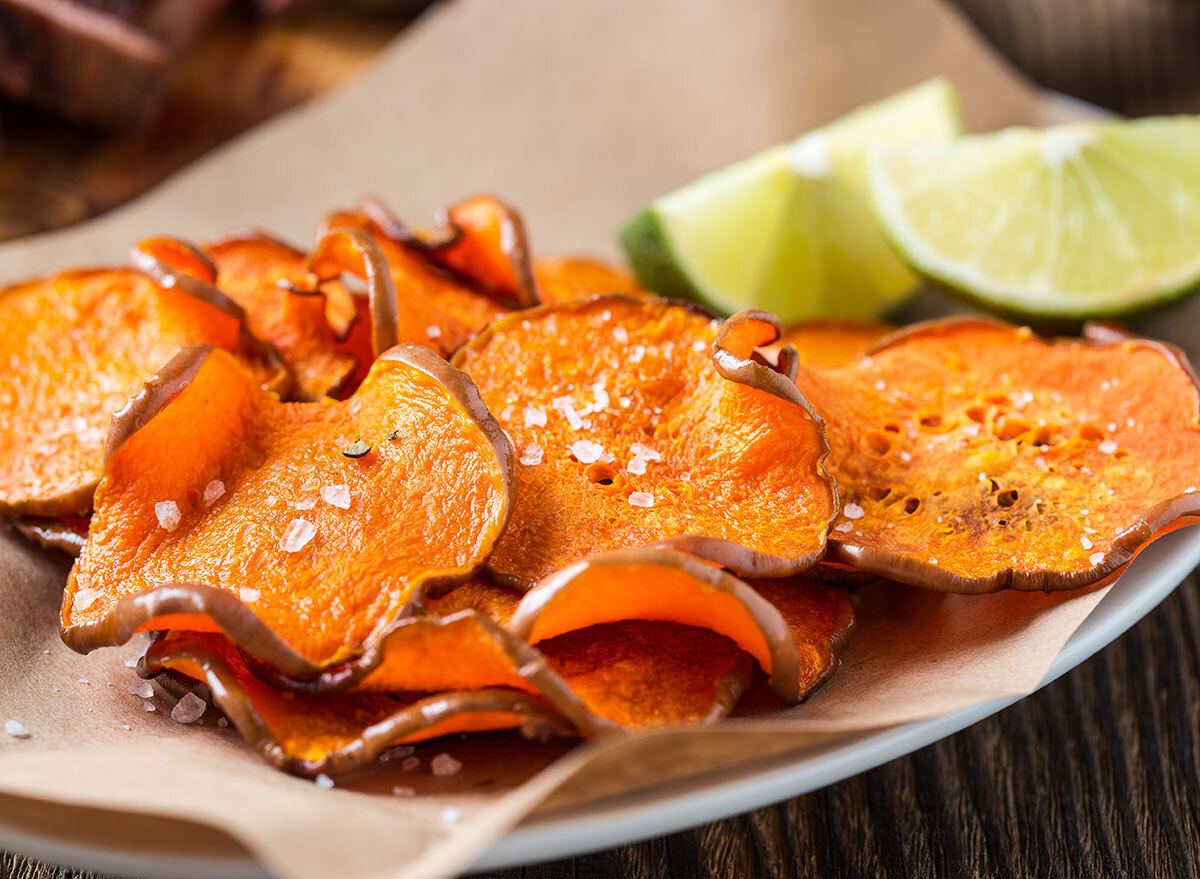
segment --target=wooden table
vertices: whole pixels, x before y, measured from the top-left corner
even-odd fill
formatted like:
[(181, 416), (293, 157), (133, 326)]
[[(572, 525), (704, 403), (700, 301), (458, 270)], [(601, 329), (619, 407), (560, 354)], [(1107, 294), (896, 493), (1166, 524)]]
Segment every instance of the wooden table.
[[(1078, 876), (1194, 876), (1200, 859), (1200, 586), (1194, 574), (1174, 595), (1116, 643), (1045, 690), (962, 733), (863, 775), (791, 801), (661, 839), (555, 863), (491, 874), (492, 878), (631, 877)], [(377, 2), (308, 15), (258, 31), (246, 19), (228, 15), (182, 69), (163, 124), (130, 140), (89, 137), (37, 114), (3, 107), (7, 148), (0, 160), (0, 239), (74, 222), (127, 199), (200, 153), (248, 126), (344, 80), (409, 19), (408, 13)], [(1200, 66), (1194, 48), (1200, 28), (1200, 5), (1182, 0), (1094, 0), (1089, 4), (1105, 23), (1100, 36), (1082, 31), (1057, 0), (1019, 0), (1001, 7), (990, 0), (958, 0), (991, 37), (1046, 83), (1071, 88), (1120, 110), (1200, 109)], [(80, 879), (84, 875), (0, 852), (0, 876), (15, 879)], [(1104, 77), (1081, 76), (1078, 62), (1090, 40), (1103, 47)], [(1142, 75), (1120, 77), (1140, 59)], [(226, 71), (218, 88), (210, 74)], [(1067, 41), (1072, 52), (1055, 53)]]

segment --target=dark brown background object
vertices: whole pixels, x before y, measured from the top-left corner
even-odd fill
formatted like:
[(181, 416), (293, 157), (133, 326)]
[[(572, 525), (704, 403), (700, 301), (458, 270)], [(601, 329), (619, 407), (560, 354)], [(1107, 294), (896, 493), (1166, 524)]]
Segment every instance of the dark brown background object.
[[(1060, 681), (963, 733), (861, 776), (777, 806), (661, 839), (593, 855), (491, 875), (505, 879), (574, 877), (975, 876), (1192, 876), (1200, 859), (1200, 586), (1194, 574), (1175, 594), (1124, 637)], [(225, 11), (182, 64), (168, 94), (164, 116), (146, 133), (127, 140), (95, 135), (28, 111), (0, 104), (7, 143), (0, 157), (0, 239), (73, 222), (122, 202), (209, 148), (257, 121), (343, 82), (408, 20), (409, 13), (388, 4), (365, 3), (310, 10), (263, 27), (243, 13)], [(1200, 2), (1186, 0), (957, 0), (990, 39), (1042, 83), (1127, 113), (1162, 111), (1200, 112)], [(0, 876), (19, 879), (75, 878), (87, 875), (0, 854)]]

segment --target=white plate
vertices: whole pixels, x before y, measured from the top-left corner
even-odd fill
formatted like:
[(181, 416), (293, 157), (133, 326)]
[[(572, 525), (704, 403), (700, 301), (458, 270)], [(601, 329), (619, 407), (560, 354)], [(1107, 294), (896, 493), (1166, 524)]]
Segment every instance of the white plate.
[[(638, 795), (614, 798), (532, 821), (512, 831), (481, 858), (475, 869), (494, 869), (572, 856), (658, 836), (767, 805), (835, 783), (936, 742), (1013, 704), (1017, 699), (1003, 699), (938, 717), (770, 758), (743, 769), (736, 778), (691, 776)], [(1200, 528), (1187, 528), (1162, 537), (1137, 557), (1114, 587), (1066, 644), (1041, 685), (1050, 683), (1113, 641), (1162, 601), (1200, 562)], [(149, 853), (75, 842), (46, 831), (36, 832), (0, 824), (0, 848), (73, 867), (120, 874), (178, 879), (264, 879), (264, 871), (248, 857), (210, 857), (201, 853)]]

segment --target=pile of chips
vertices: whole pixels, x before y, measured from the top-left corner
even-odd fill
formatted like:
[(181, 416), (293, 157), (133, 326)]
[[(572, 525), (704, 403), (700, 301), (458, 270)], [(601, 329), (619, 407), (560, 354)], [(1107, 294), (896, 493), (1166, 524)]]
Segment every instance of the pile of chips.
[(306, 775), (349, 771), (373, 760), (390, 745), (479, 729), (577, 735), (712, 721), (729, 714), (752, 686), (782, 707), (800, 702), (833, 673), (855, 620), (847, 587), (879, 576), (946, 592), (1078, 588), (1108, 579), (1156, 534), (1200, 512), (1200, 398), (1196, 378), (1178, 350), (1103, 327), (1080, 339), (1043, 340), (1025, 329), (971, 317), (904, 328), (823, 322), (782, 330), (772, 315), (750, 311), (722, 320), (693, 305), (653, 297), (620, 271), (590, 260), (532, 259), (521, 217), (497, 199), (481, 195), (450, 208), (433, 232), (407, 228), (375, 201), (327, 216), (309, 253), (254, 231), (193, 245), (162, 237), (137, 244), (128, 267), (67, 272), (0, 291), (4, 375), (0, 379), (0, 511), (25, 535), (78, 554), (62, 601), (62, 639), (79, 652), (124, 644), (137, 632), (155, 633), (138, 671), (196, 685), (273, 765)]

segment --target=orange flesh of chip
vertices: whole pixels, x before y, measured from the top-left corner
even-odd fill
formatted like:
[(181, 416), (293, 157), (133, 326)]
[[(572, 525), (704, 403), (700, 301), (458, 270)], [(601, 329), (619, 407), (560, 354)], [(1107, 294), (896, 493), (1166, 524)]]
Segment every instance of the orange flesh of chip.
[(183, 345), (206, 343), (233, 351), (239, 350), (239, 323), (235, 318), (179, 289), (163, 289), (140, 273), (124, 269), (68, 272), (50, 279), (13, 286), (0, 293), (5, 330), (0, 341), (0, 363), (5, 364), (0, 384), (0, 510), (53, 516), (86, 513), (91, 507), (91, 490), (100, 474), (105, 440), (113, 414)]
[(799, 676), (801, 697), (807, 696), (836, 670), (840, 655), (854, 627), (854, 611), (844, 590), (815, 583), (800, 577), (773, 580), (755, 580), (750, 585), (777, 609), (787, 623), (800, 656)]
[(400, 326), (400, 339), (429, 347), (446, 357), (507, 309), (483, 293), (435, 268), (421, 252), (387, 236), (367, 218), (359, 214), (339, 213), (327, 217), (323, 225), (330, 229), (341, 227), (361, 228), (371, 233), (387, 261), (399, 302)]
[[(225, 710), (243, 735), (271, 761), (308, 774), (324, 768), (334, 772), (352, 768), (370, 760), (388, 744), (423, 741), (455, 733), (517, 728), (528, 720), (530, 711), (446, 711), (446, 703), (455, 700), (459, 694), (373, 693), (346, 693), (315, 697), (278, 690), (253, 675), (236, 650), (223, 638), (208, 636), (175, 637), (151, 649), (155, 667), (171, 669), (199, 681), (207, 682), (219, 707)], [(405, 709), (419, 705), (428, 706), (432, 719), (425, 719), (419, 709), (407, 728), (379, 740), (380, 727)], [(514, 698), (521, 706), (536, 708), (537, 702), (529, 697)]]
[(564, 257), (543, 257), (535, 260), (533, 268), (540, 300), (547, 303), (569, 301), (607, 293), (620, 293), (641, 299), (652, 299), (652, 294), (640, 287), (632, 275), (614, 266), (593, 259)]
[(893, 325), (864, 320), (812, 320), (785, 329), (777, 342), (767, 350), (775, 357), (780, 348), (789, 345), (795, 349), (800, 363), (816, 366), (833, 367), (846, 364), (896, 329)]
[(661, 301), (645, 303), (614, 296), (541, 307), (507, 316), (456, 355), (454, 363), (471, 375), (488, 405), (510, 437), (522, 463), (517, 467), (517, 500), (512, 521), (488, 565), (500, 575), (531, 582), (593, 553), (690, 535), (714, 538), (789, 559), (819, 552), (833, 507), (832, 490), (819, 464), (825, 449), (819, 424), (798, 405), (761, 389), (722, 378), (708, 354), (720, 324), (694, 309)]
[(449, 244), (435, 248), (435, 257), (441, 265), (470, 279), (494, 296), (503, 297), (509, 306), (526, 307), (533, 304), (531, 285), (522, 220), (511, 208), (490, 195), (478, 195), (448, 208), (447, 220), (459, 233)]
[(277, 282), (283, 280), (303, 289), (308, 282), (306, 271), (306, 255), (265, 236), (248, 234), (220, 239), (204, 245), (204, 250), (218, 268), (217, 285), (246, 310), (248, 327), (255, 336), (272, 344), (293, 372), (298, 395), (304, 399), (317, 399), (337, 389), (355, 368), (355, 359), (339, 347), (338, 337), (348, 332), (355, 317), (355, 303), (346, 288), (336, 281), (322, 285), (322, 293), (307, 295), (280, 287)]
[(1062, 588), (1087, 584), (1116, 569), (1156, 528), (1196, 507), (1193, 494), (1200, 483), (1200, 428), (1195, 380), (1173, 351), (1157, 344), (1133, 339), (1094, 345), (1071, 340), (1043, 341), (1026, 330), (975, 319), (930, 324), (900, 335), (850, 365), (830, 370), (801, 368), (796, 382), (825, 419), (832, 452), (827, 463), (842, 490), (843, 516), (830, 534), (832, 558), (915, 584), (954, 591), (987, 591), (997, 588)]
[[(429, 577), (467, 577), (482, 561), (504, 522), (507, 503), (506, 473), (479, 425), (436, 379), (410, 364), (380, 359), (352, 401), (284, 405), (246, 380), (230, 357), (214, 350), (185, 389), (110, 456), (100, 489), (89, 542), (69, 581), (63, 607), (64, 632), (103, 621), (119, 599), (171, 582), (204, 582), (239, 597), (245, 587), (256, 593), (252, 611), (293, 649), (315, 664), (332, 664), (353, 655), (369, 637), (398, 614)], [(212, 628), (186, 618), (146, 620), (145, 628)], [(172, 530), (160, 523), (156, 504), (175, 503), (180, 519)], [(348, 487), (349, 510), (323, 499), (321, 488)], [(357, 460), (342, 454), (348, 444), (361, 439), (372, 448)], [(217, 479), (225, 491), (208, 506), (203, 500), (205, 489)], [(307, 529), (308, 522), (316, 533), (299, 547), (284, 537)], [(86, 588), (93, 603), (85, 607), (73, 599)]]
[(604, 624), (563, 634), (538, 646), (553, 667), (592, 713), (632, 729), (711, 721), (728, 714), (752, 679), (752, 666), (740, 648), (729, 639), (708, 630), (673, 623), (634, 620)]

